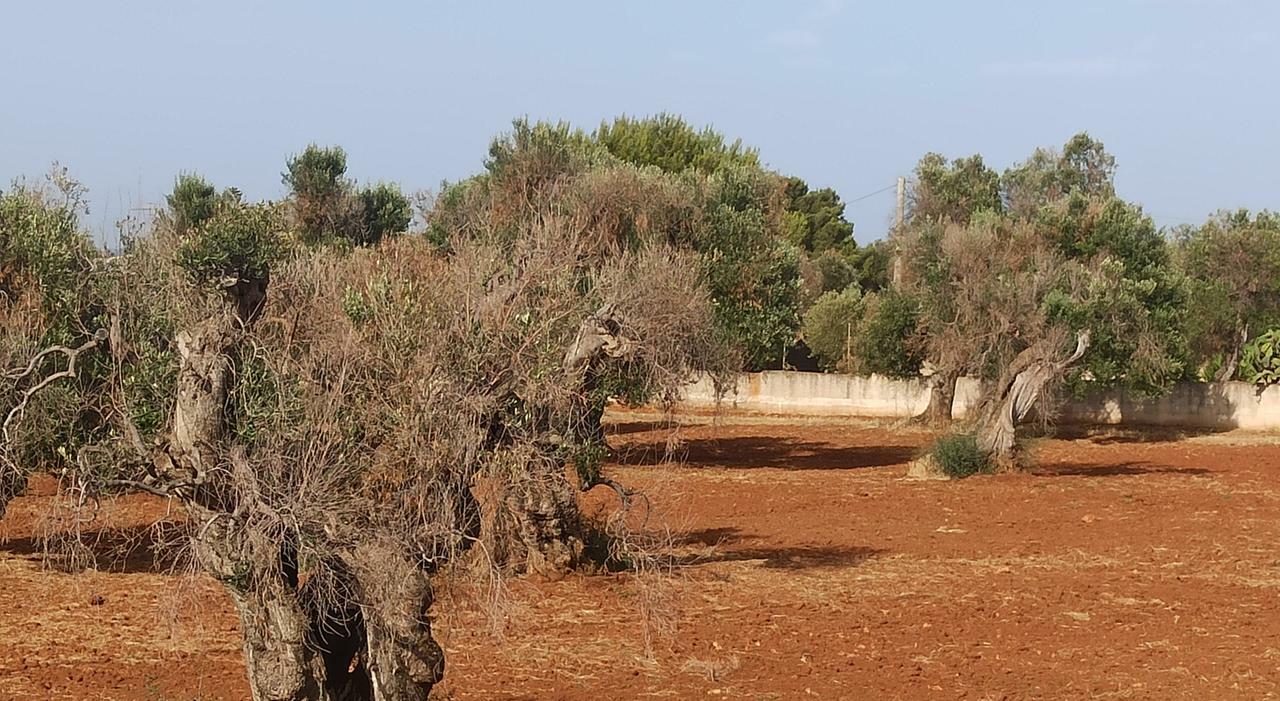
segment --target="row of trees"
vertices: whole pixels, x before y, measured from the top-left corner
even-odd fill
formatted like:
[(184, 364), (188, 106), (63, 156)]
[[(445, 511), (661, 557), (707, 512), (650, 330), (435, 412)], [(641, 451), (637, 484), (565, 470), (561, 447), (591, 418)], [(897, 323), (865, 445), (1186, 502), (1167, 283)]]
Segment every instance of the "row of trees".
[[(87, 515), (98, 497), (122, 490), (147, 491), (183, 505), (191, 560), (226, 586), (239, 614), (254, 699), (422, 699), (443, 671), (443, 654), (430, 635), (431, 578), (443, 567), (558, 574), (582, 562), (584, 532), (573, 488), (608, 484), (629, 502), (631, 492), (599, 474), (603, 396), (670, 401), (695, 374), (732, 372), (742, 355), (721, 335), (698, 253), (654, 227), (618, 223), (634, 215), (625, 203), (571, 212), (525, 187), (568, 187), (569, 175), (533, 171), (542, 158), (558, 158), (518, 128), (494, 143), (496, 182), (530, 196), (468, 213), (445, 204), (433, 211), (430, 236), (396, 236), (408, 225), (409, 202), (392, 186), (358, 189), (346, 179), (342, 150), (311, 147), (288, 163), (284, 201), (250, 203), (193, 175), (182, 176), (149, 230), (126, 240), (119, 256), (97, 251), (78, 224), (83, 191), (63, 173), (44, 185), (19, 184), (0, 195), (1, 349), (4, 369), (1, 509), (34, 470), (60, 475), (69, 509)], [(565, 471), (571, 462), (584, 477), (576, 486)]]
[[(979, 155), (950, 161), (929, 153), (917, 164), (906, 225), (892, 231), (893, 283), (879, 292), (851, 287), (824, 295), (806, 313), (802, 336), (826, 368), (904, 377), (931, 375), (931, 404), (924, 419), (949, 422), (956, 379), (965, 373), (983, 379), (990, 386), (979, 422), (979, 447), (1001, 459), (1012, 459), (1013, 429), (1043, 398), (1055, 397), (1054, 388), (1067, 384), (1079, 391), (1116, 384), (1154, 395), (1181, 378), (1266, 380), (1261, 368), (1271, 367), (1267, 333), (1280, 311), (1280, 258), (1277, 218), (1271, 213), (1220, 213), (1202, 226), (1160, 231), (1140, 207), (1116, 196), (1115, 161), (1100, 142), (1080, 133), (1058, 150), (1043, 149), (1001, 174), (988, 167)], [(1052, 404), (1040, 402), (1041, 416), (1052, 415)]]
[(59, 475), (69, 509), (87, 512), (98, 497), (123, 490), (152, 492), (183, 505), (192, 560), (226, 586), (239, 612), (254, 699), (420, 699), (439, 678), (444, 664), (429, 624), (432, 578), (442, 571), (560, 574), (585, 562), (585, 529), (576, 492), (602, 486), (615, 490), (624, 509), (634, 495), (600, 470), (608, 449), (601, 423), (607, 401), (671, 403), (697, 374), (725, 381), (741, 370), (777, 367), (815, 357), (829, 368), (909, 377), (931, 370), (934, 418), (948, 418), (955, 377), (973, 373), (989, 382), (974, 447), (984, 455), (1013, 460), (1017, 426), (1059, 386), (1125, 383), (1154, 392), (1191, 373), (1267, 366), (1277, 339), (1252, 335), (1272, 324), (1276, 277), (1254, 256), (1277, 229), (1273, 215), (1227, 215), (1168, 240), (1139, 209), (1114, 195), (1114, 160), (1086, 135), (997, 175), (977, 157), (950, 162), (930, 154), (918, 166), (908, 223), (883, 244), (857, 247), (838, 195), (764, 168), (755, 151), (667, 114), (647, 119), (620, 118), (593, 130), (520, 120), (492, 142), (482, 173), (441, 188), (412, 236), (410, 201), (393, 185), (356, 186), (340, 149), (311, 147), (286, 163), (284, 200), (252, 203), (195, 175), (180, 175), (163, 211), (116, 256), (98, 251), (78, 224), (84, 190), (61, 171), (43, 185), (18, 184), (0, 196), (0, 429), (0, 510), (35, 470)]

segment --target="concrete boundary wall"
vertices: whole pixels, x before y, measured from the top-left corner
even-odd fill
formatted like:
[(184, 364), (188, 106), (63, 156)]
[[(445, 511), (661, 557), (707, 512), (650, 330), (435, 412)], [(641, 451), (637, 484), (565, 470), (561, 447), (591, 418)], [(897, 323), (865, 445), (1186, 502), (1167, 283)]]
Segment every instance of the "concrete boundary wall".
[[(1280, 387), (1271, 387), (1259, 393), (1253, 385), (1238, 382), (1218, 383), (1187, 383), (1177, 384), (1167, 395), (1145, 399), (1119, 389), (1067, 402), (1060, 410), (1059, 423), (1153, 426), (1212, 429), (1280, 430)], [(723, 398), (724, 406), (751, 411), (808, 415), (904, 418), (923, 412), (927, 406), (930, 390), (924, 379), (900, 380), (875, 375), (867, 377), (831, 374), (771, 371), (740, 375), (736, 387)], [(952, 413), (962, 419), (976, 404), (980, 394), (980, 383), (973, 378), (959, 379)], [(706, 407), (715, 404), (715, 393), (709, 381), (701, 380), (688, 387), (684, 402), (692, 407)]]

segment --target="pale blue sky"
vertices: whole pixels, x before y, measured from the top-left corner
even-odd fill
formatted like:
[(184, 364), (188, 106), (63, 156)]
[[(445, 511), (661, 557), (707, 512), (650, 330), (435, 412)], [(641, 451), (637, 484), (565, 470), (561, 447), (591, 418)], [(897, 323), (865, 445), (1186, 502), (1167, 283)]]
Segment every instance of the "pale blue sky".
[[(62, 0), (58, 2), (0, 1), (0, 181), (42, 174), (57, 159), (91, 187), (90, 227), (110, 231), (124, 208), (159, 201), (177, 172), (192, 169), (254, 197), (279, 197), (284, 159), (310, 142), (344, 145), (356, 180), (396, 180), (409, 189), (431, 188), (479, 170), (490, 138), (518, 115), (567, 120), (588, 128), (617, 113), (677, 112), (758, 147), (769, 166), (837, 189), (847, 201), (890, 184), (928, 150), (956, 156), (979, 152), (1000, 168), (1084, 129), (1103, 140), (1118, 159), (1120, 194), (1144, 204), (1162, 225), (1199, 221), (1217, 207), (1280, 208), (1280, 3), (1233, 0), (1084, 0), (1065, 2), (795, 0), (791, 2), (667, 1), (609, 2), (219, 2)], [(862, 241), (882, 236), (893, 209), (891, 191), (849, 206)]]

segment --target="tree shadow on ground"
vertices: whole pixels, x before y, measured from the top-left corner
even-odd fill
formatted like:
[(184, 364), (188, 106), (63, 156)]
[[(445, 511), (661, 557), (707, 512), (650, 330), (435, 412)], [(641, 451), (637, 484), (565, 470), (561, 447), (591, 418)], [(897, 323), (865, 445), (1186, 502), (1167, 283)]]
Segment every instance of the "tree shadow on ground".
[(158, 524), (116, 528), (110, 527), (84, 531), (78, 539), (68, 534), (54, 534), (51, 538), (25, 537), (0, 540), (0, 552), (6, 552), (16, 556), (40, 559), (45, 566), (55, 570), (74, 571), (91, 568), (106, 572), (125, 573), (152, 573), (165, 574), (175, 572), (180, 561), (179, 552), (185, 533), (183, 525), (175, 522), (162, 522)]
[(720, 562), (734, 562), (761, 560), (764, 568), (793, 571), (817, 568), (853, 567), (888, 551), (882, 549), (854, 546), (797, 545), (778, 547), (740, 545), (745, 538), (739, 529), (730, 527), (705, 529), (686, 533), (676, 539), (675, 546), (704, 546), (705, 552), (671, 556), (670, 565), (680, 567), (687, 567)]
[(916, 456), (920, 449), (913, 445), (859, 446), (838, 446), (823, 442), (804, 441), (791, 438), (752, 436), (687, 440), (670, 450), (666, 441), (628, 445), (615, 450), (614, 459), (618, 464), (632, 466), (651, 466), (672, 462), (682, 463), (690, 467), (769, 468), (792, 470), (843, 470), (906, 464)]
[(1195, 437), (1218, 434), (1232, 430), (1225, 428), (1183, 428), (1156, 426), (1133, 426), (1129, 427), (1086, 425), (1060, 425), (1038, 433), (1029, 433), (1030, 436), (1067, 440), (1081, 440), (1100, 445), (1169, 442), (1176, 442)]
[(1039, 464), (1030, 470), (1031, 474), (1041, 477), (1095, 477), (1118, 476), (1136, 476), (1156, 474), (1165, 474), (1191, 476), (1208, 474), (1212, 471), (1205, 468), (1164, 466), (1132, 461), (1128, 462), (1108, 464), (1065, 462)]

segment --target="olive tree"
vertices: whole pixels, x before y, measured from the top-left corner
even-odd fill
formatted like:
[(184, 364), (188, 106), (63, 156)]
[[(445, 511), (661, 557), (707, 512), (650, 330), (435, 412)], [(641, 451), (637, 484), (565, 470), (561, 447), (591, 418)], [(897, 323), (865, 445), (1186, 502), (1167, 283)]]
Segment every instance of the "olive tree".
[(55, 168), (45, 183), (16, 182), (9, 190), (0, 192), (0, 515), (10, 499), (22, 490), (27, 474), (38, 469), (57, 472), (71, 465), (77, 448), (97, 438), (100, 409), (93, 400), (93, 389), (101, 383), (102, 369), (95, 361), (93, 351), (105, 341), (101, 312), (92, 295), (91, 274), (106, 262), (79, 224), (85, 190), (62, 169)]
[(311, 244), (371, 245), (386, 236), (407, 231), (413, 211), (408, 199), (395, 184), (381, 183), (359, 188), (347, 178), (347, 154), (341, 147), (321, 147), (313, 144), (288, 160), (281, 180), (290, 189), (289, 208), (293, 228), (304, 242)]
[[(1178, 378), (1182, 368), (1177, 327), (1152, 300), (1161, 281), (1145, 276), (1113, 248), (1102, 247), (1088, 255), (1072, 255), (1063, 247), (1059, 230), (1042, 223), (984, 214), (965, 225), (949, 224), (932, 231), (930, 245), (939, 255), (928, 271), (932, 288), (949, 300), (948, 306), (926, 305), (921, 308), (927, 355), (953, 367), (964, 367), (984, 381), (984, 395), (977, 413), (977, 446), (1001, 465), (1015, 463), (1017, 429), (1034, 411), (1044, 420), (1050, 420), (1057, 390), (1072, 379), (1094, 386), (1119, 383), (1148, 388)], [(929, 319), (941, 309), (941, 318)]]
[(1211, 373), (1211, 380), (1224, 381), (1234, 378), (1246, 345), (1253, 337), (1280, 322), (1280, 215), (1265, 211), (1252, 215), (1243, 209), (1233, 212), (1220, 212), (1202, 226), (1180, 232), (1178, 239), (1178, 258), (1190, 286), (1189, 340), (1201, 367), (1218, 366)]

